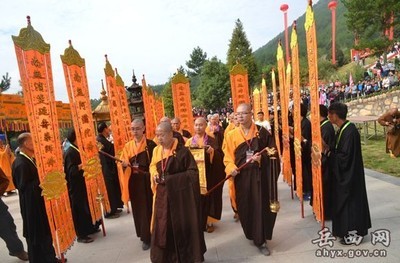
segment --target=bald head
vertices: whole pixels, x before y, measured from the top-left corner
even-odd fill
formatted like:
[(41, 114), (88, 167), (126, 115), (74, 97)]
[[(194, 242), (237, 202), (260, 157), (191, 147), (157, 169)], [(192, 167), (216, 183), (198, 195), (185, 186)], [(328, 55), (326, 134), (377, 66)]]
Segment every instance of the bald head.
[(239, 108), (240, 108), (246, 111), (247, 112), (251, 112), (252, 108), (250, 104), (246, 103), (242, 103), (238, 105), (237, 110), (237, 112)]
[(145, 131), (145, 127), (143, 122), (142, 119), (134, 119), (131, 123), (131, 130), (134, 137), (135, 141), (141, 141), (144, 133)]
[(179, 132), (180, 130), (181, 121), (180, 120), (178, 117), (176, 117), (172, 119), (171, 122), (172, 127), (174, 131)]
[(160, 123), (164, 123), (164, 122), (168, 123), (172, 123), (171, 122), (170, 118), (169, 118), (165, 116), (160, 119)]
[(194, 130), (197, 135), (202, 136), (206, 133), (205, 132), (207, 126), (207, 122), (204, 117), (200, 117), (196, 119), (194, 123)]
[(34, 154), (33, 140), (32, 139), (31, 133), (26, 132), (21, 134), (20, 134), (17, 139), (17, 144), (21, 151), (29, 155), (30, 156)]
[(157, 127), (155, 132), (156, 134), (157, 139), (160, 145), (164, 147), (169, 147), (171, 144), (173, 140), (173, 130), (171, 124), (168, 122), (160, 122), (160, 123)]

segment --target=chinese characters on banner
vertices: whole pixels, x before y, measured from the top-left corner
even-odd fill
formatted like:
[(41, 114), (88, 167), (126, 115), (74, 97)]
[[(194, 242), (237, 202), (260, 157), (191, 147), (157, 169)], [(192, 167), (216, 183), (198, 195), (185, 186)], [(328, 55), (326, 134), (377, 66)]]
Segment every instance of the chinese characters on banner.
[(322, 193), (322, 182), (321, 159), (321, 153), (322, 145), (320, 123), (319, 100), (318, 81), (317, 48), (316, 27), (314, 17), (314, 13), (312, 9), (312, 2), (311, 0), (307, 8), (305, 25), (307, 48), (307, 52), (309, 71), (310, 97), (311, 117), (310, 117), (312, 133), (312, 167), (313, 201), (313, 211), (317, 220), (324, 224), (324, 217)]
[(153, 139), (155, 136), (155, 131), (157, 122), (156, 121), (153, 114), (152, 107), (150, 101), (150, 89), (147, 85), (144, 74), (143, 76), (142, 81), (142, 95), (144, 107), (144, 114), (146, 130), (146, 137), (149, 139)]
[[(290, 47), (291, 45), (292, 63), (293, 89), (293, 101), (294, 101), (292, 113), (293, 113), (294, 127), (294, 147), (295, 155), (296, 187), (296, 193), (301, 203), (303, 200), (303, 189), (302, 170), (301, 143), (302, 139), (301, 128), (301, 111), (300, 107), (301, 103), (300, 98), (300, 79), (299, 56), (299, 50), (298, 46), (296, 24), (294, 23), (291, 36), (291, 40)], [(302, 216), (304, 213), (304, 208), (302, 205)]]
[(292, 174), (290, 158), (289, 130), (288, 117), (289, 92), (290, 82), (290, 73), (287, 81), (285, 75), (285, 66), (284, 62), (283, 51), (281, 43), (279, 41), (277, 52), (278, 73), (279, 77), (280, 94), (282, 126), (282, 143), (283, 147), (282, 152), (282, 163), (283, 177), (284, 181), (291, 185), (292, 185)]
[(123, 125), (124, 131), (125, 129), (126, 138), (125, 142), (129, 141), (133, 139), (133, 135), (130, 130), (130, 125), (132, 121), (128, 105), (127, 96), (123, 80), (122, 79), (118, 73), (117, 69), (115, 69), (116, 77), (116, 86), (118, 93), (121, 106)]
[[(172, 95), (173, 99), (174, 113), (175, 117), (179, 117), (181, 121), (182, 125), (182, 129), (188, 130), (192, 135), (194, 132), (194, 120), (192, 112), (192, 108), (190, 88), (189, 80), (181, 73), (177, 73), (172, 79), (171, 83), (172, 85)], [(162, 102), (160, 99), (161, 104), (162, 106)]]
[(104, 70), (105, 71), (107, 92), (109, 100), (110, 116), (112, 129), (112, 133), (114, 141), (115, 157), (119, 158), (119, 157), (126, 142), (128, 142), (128, 135), (126, 130), (124, 126), (126, 122), (123, 118), (123, 114), (122, 107), (120, 99), (120, 90), (116, 82), (115, 73), (111, 66), (106, 55), (106, 66)]
[(104, 210), (110, 211), (110, 207), (107, 192), (105, 186), (104, 179), (101, 171), (101, 167), (96, 139), (96, 135), (93, 124), (93, 120), (89, 95), (89, 91), (86, 72), (85, 61), (73, 47), (70, 41), (70, 45), (61, 56), (70, 104), (77, 144), (79, 149), (83, 167), (89, 205), (91, 215), (93, 224), (102, 218), (101, 203), (97, 201), (99, 196), (103, 197)]
[(56, 253), (60, 257), (73, 243), (76, 236), (72, 218), (65, 177), (63, 170), (61, 142), (60, 137), (54, 92), (52, 70), (50, 56), (50, 45), (44, 42), (42, 37), (31, 25), (29, 16), (28, 19), (28, 26), (20, 30), (19, 36), (12, 36), (13, 39), (19, 68), (27, 115), (34, 145), (35, 154), (42, 193), (44, 197), (47, 215)]
[(230, 74), (230, 78), (231, 88), (232, 98), (233, 108), (235, 112), (239, 104), (244, 103), (250, 103), (248, 80), (247, 70), (245, 69), (243, 65), (242, 65), (238, 63), (231, 69)]

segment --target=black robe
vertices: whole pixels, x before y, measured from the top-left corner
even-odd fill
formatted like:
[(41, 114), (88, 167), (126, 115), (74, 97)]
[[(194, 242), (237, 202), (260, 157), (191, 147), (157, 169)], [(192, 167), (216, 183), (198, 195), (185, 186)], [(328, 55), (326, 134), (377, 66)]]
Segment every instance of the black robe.
[(40, 183), (37, 168), (28, 158), (18, 153), (12, 167), (12, 175), (14, 184), (18, 190), (19, 194), (20, 209), (23, 221), (23, 235), (26, 239), (28, 247), (29, 262), (34, 263), (50, 263), (57, 262), (53, 245), (52, 244), (52, 238), (44, 201), (43, 197), (41, 196), (42, 190), (39, 186)]
[(152, 207), (153, 195), (150, 184), (151, 182), (150, 178), (149, 167), (153, 152), (156, 145), (152, 140), (146, 140), (147, 149), (136, 156), (132, 156), (129, 161), (132, 165), (135, 162), (139, 164), (139, 169), (146, 172), (145, 174), (141, 173), (136, 173), (132, 170), (129, 180), (129, 195), (131, 202), (132, 214), (134, 221), (137, 237), (146, 244), (150, 244), (151, 238), (150, 227), (152, 212)]
[[(272, 239), (273, 230), (276, 218), (276, 213), (271, 212), (270, 207), (270, 190), (277, 189), (277, 181), (280, 170), (279, 162), (279, 158), (275, 160), (275, 179), (272, 175), (271, 160), (266, 154), (262, 154), (260, 166), (257, 162), (250, 163), (244, 168), (240, 172), (234, 179), (235, 184), (237, 208), (242, 228), (247, 239), (252, 240), (256, 246), (261, 246), (268, 240)], [(265, 129), (261, 129), (257, 125), (258, 135), (249, 140), (238, 145), (234, 150), (235, 166), (240, 167), (246, 160), (246, 152), (250, 149), (247, 143), (251, 143), (251, 150), (256, 153), (267, 147), (276, 148), (274, 138)], [(239, 129), (235, 133), (231, 133), (227, 136), (241, 136)], [(276, 153), (275, 158), (279, 155)]]
[[(206, 249), (201, 222), (200, 199), (200, 190), (198, 170), (195, 160), (189, 150), (181, 144), (178, 144), (174, 155), (169, 158), (166, 165), (165, 180), (165, 184), (158, 184), (156, 190), (155, 204), (153, 213), (154, 221), (152, 236), (151, 253), (151, 262), (179, 262), (183, 263), (200, 262), (204, 261), (204, 254)], [(156, 162), (157, 174), (162, 175), (161, 161)], [(154, 153), (153, 158), (156, 158)]]
[(313, 190), (312, 183), (312, 178), (311, 155), (311, 148), (312, 142), (311, 127), (311, 123), (307, 118), (303, 117), (301, 121), (301, 133), (303, 138), (307, 140), (308, 141), (302, 141), (301, 144), (302, 151), (301, 155), (302, 163), (302, 167), (303, 189), (303, 193), (307, 193), (312, 194), (312, 188)]
[(95, 228), (92, 223), (87, 194), (85, 179), (83, 175), (84, 171), (78, 169), (78, 165), (82, 163), (80, 155), (78, 151), (73, 147), (77, 147), (71, 143), (73, 146), (69, 147), (64, 156), (64, 171), (66, 176), (68, 191), (73, 219), (76, 232), (78, 237), (84, 237), (95, 232)]
[(356, 230), (359, 235), (364, 236), (368, 233), (368, 229), (371, 228), (371, 221), (366, 189), (364, 169), (361, 148), (360, 135), (355, 125), (351, 123), (345, 128), (340, 136), (341, 131), (346, 124), (344, 123), (336, 136), (336, 146), (334, 158), (334, 190), (332, 225), (333, 235), (339, 237), (343, 237), (350, 231)]
[(327, 122), (321, 121), (321, 134), (324, 144), (327, 149), (323, 151), (321, 159), (322, 171), (323, 200), (324, 214), (325, 220), (329, 220), (332, 215), (332, 197), (333, 199), (332, 192), (333, 182), (334, 176), (332, 170), (333, 159), (335, 144), (335, 131), (333, 125), (328, 120)]
[[(123, 203), (121, 199), (121, 191), (120, 184), (118, 176), (117, 167), (115, 161), (111, 158), (103, 154), (99, 153), (99, 155), (102, 167), (102, 171), (107, 191), (110, 204), (111, 210), (110, 214), (114, 214), (118, 208), (123, 208)], [(115, 157), (114, 145), (110, 142), (100, 133), (97, 137), (97, 141), (101, 143), (103, 147), (101, 150)]]

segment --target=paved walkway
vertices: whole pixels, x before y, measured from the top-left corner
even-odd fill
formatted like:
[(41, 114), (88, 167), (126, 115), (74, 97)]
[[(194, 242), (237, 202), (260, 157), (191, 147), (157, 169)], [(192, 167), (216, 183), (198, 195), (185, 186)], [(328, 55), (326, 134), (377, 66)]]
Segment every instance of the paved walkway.
[[(273, 239), (268, 243), (272, 254), (268, 257), (261, 255), (256, 247), (244, 237), (240, 224), (233, 221), (227, 190), (224, 190), (224, 203), (223, 218), (215, 227), (215, 233), (205, 233), (207, 249), (205, 256), (205, 262), (227, 262), (231, 263), (256, 262), (349, 262), (349, 257), (342, 257), (333, 259), (328, 256), (318, 258), (316, 254), (321, 249), (326, 253), (332, 253), (336, 250), (342, 250), (350, 255), (354, 252), (354, 257), (350, 262), (399, 262), (400, 254), (400, 178), (396, 178), (375, 172), (370, 170), (366, 170), (367, 175), (366, 179), (370, 209), (372, 220), (372, 228), (370, 232), (374, 232), (380, 229), (390, 230), (390, 244), (387, 248), (381, 243), (372, 244), (371, 235), (366, 236), (363, 243), (358, 246), (343, 246), (335, 241), (333, 247), (326, 246), (321, 248), (311, 241), (319, 238), (318, 231), (322, 228), (313, 218), (311, 208), (305, 203), (305, 218), (300, 218), (300, 206), (298, 201), (290, 199), (290, 189), (284, 182), (279, 182), (279, 190), (281, 209), (278, 214)], [(94, 235), (95, 241), (89, 244), (76, 243), (67, 254), (68, 262), (73, 263), (95, 262), (103, 263), (149, 262), (149, 251), (142, 251), (140, 241), (136, 238), (132, 216), (124, 212), (119, 219), (106, 219), (107, 236), (103, 237), (100, 233)], [(10, 211), (16, 222), (19, 235), (22, 236), (22, 224), (18, 202), (18, 195), (2, 198), (10, 206)], [(4, 243), (0, 240), (0, 263), (22, 262), (17, 259), (10, 257)], [(386, 253), (386, 256), (379, 257), (361, 256), (357, 253)], [(331, 227), (330, 222), (326, 222), (326, 226)]]

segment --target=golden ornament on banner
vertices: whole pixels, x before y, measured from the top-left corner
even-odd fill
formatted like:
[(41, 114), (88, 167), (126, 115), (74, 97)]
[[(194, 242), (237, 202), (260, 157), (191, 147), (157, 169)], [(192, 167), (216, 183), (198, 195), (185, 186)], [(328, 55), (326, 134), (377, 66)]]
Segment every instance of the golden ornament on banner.
[(312, 151), (311, 155), (312, 159), (312, 164), (316, 166), (320, 166), (321, 164), (321, 152), (319, 148), (318, 144), (313, 144), (312, 147)]
[(202, 148), (189, 148), (195, 160), (198, 167), (199, 173), (200, 190), (203, 195), (207, 193), (207, 186), (206, 173), (205, 160), (205, 156), (204, 149)]
[(42, 196), (43, 196), (48, 200), (56, 199), (60, 197), (63, 192), (65, 191), (67, 182), (66, 182), (64, 173), (58, 171), (54, 171), (47, 174), (44, 179), (43, 183), (40, 184), (40, 188), (44, 191), (42, 191)]
[(301, 158), (301, 144), (299, 139), (297, 138), (295, 138), (294, 141), (294, 149), (296, 158)]
[(84, 172), (84, 177), (88, 178), (89, 179), (97, 177), (101, 172), (101, 168), (102, 168), (98, 158), (96, 156), (91, 158), (90, 158), (84, 166), (83, 168)]

